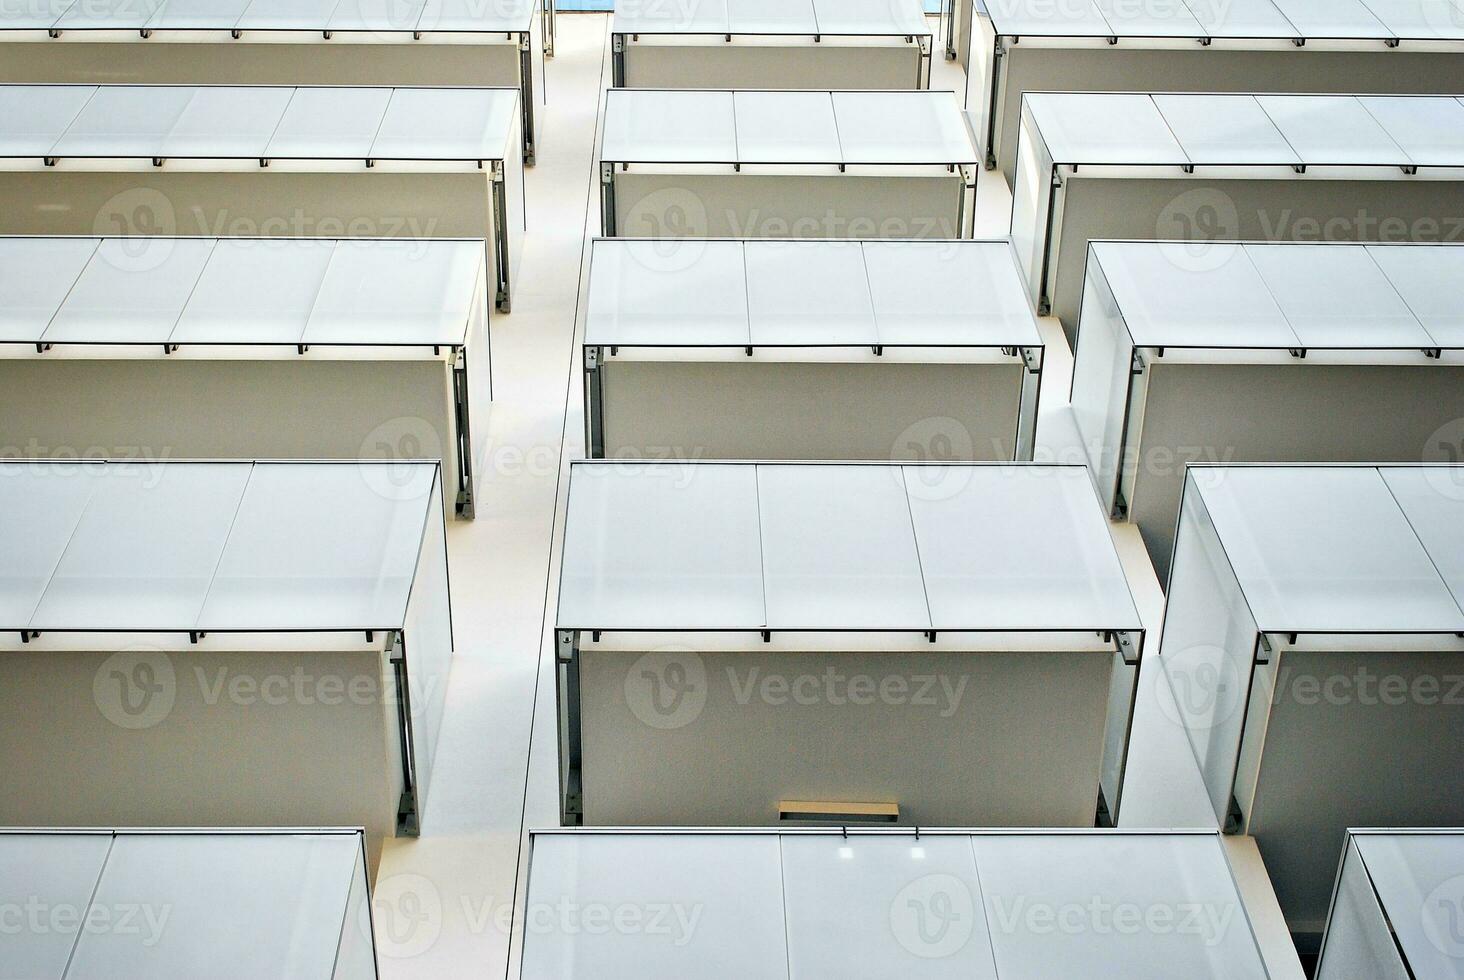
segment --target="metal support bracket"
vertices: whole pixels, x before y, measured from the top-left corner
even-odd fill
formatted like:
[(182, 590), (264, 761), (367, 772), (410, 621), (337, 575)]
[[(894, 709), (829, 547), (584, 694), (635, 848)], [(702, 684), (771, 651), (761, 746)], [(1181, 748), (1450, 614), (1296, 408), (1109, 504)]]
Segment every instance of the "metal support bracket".
[(403, 636), (401, 630), (388, 630), (385, 639), (385, 646), (396, 689), (399, 738), (403, 779), (403, 791), (399, 801), (397, 817), (397, 831), (399, 835), (416, 837), (420, 834), (420, 816), (418, 808), (417, 785), (414, 757), (414, 737), (411, 727), (412, 712), (409, 683)]
[(602, 225), (602, 234), (607, 237), (616, 237), (616, 198), (614, 182), (615, 168), (614, 163), (602, 163), (600, 167)]
[(568, 826), (581, 825), (583, 821), (582, 738), (580, 677), (578, 651), (579, 632), (574, 630), (556, 630), (556, 689), (558, 709), (558, 743), (560, 758), (560, 794), (561, 824)]
[(583, 353), (585, 377), (586, 413), (586, 438), (589, 457), (593, 459), (605, 458), (604, 435), (604, 403), (603, 392), (604, 378), (601, 370), (604, 356), (603, 348), (596, 346), (586, 346)]
[(518, 43), (522, 93), (520, 98), (523, 161), (525, 166), (532, 166), (536, 163), (537, 149), (536, 114), (531, 36), (527, 32), (519, 34)]
[(1244, 826), (1244, 814), (1237, 800), (1232, 794), (1228, 805), (1223, 828), (1223, 833), (1230, 835), (1239, 834)]
[(496, 279), (494, 295), (494, 306), (502, 313), (511, 313), (511, 293), (510, 272), (512, 261), (508, 224), (511, 219), (508, 204), (504, 160), (492, 160), (488, 168), (494, 233), (493, 249), (495, 253)]
[(463, 346), (453, 347), (452, 374), (454, 410), (456, 425), (455, 445), (458, 475), (458, 486), (455, 501), (455, 514), (464, 519), (475, 518), (473, 442), (471, 428), (470, 402), (466, 350)]
[(1271, 664), (1275, 651), (1267, 635), (1259, 634), (1254, 653), (1253, 666), (1263, 666)]
[(1139, 645), (1129, 631), (1118, 631), (1110, 635), (1115, 645), (1115, 650), (1122, 658), (1125, 665), (1131, 667), (1138, 667), (1141, 657)]
[(626, 85), (625, 55), (626, 51), (626, 43), (624, 34), (613, 34), (611, 40), (612, 66), (612, 87), (621, 88)]
[(1122, 488), (1115, 489), (1114, 502), (1112, 512), (1112, 516), (1115, 520), (1126, 521), (1128, 517), (1129, 509), (1128, 503), (1124, 496)]
[(1098, 792), (1096, 804), (1094, 826), (1103, 829), (1112, 829), (1115, 825), (1104, 791), (1100, 785)]
[[(1001, 81), (1003, 77), (1003, 63), (1008, 53), (1008, 45), (1002, 37), (997, 37), (993, 47), (993, 55), (991, 77), (996, 80), (990, 87), (988, 103), (986, 111), (987, 119), (986, 131), (984, 135), (986, 141), (984, 168), (988, 171), (995, 170), (998, 164), (996, 155), (995, 140), (999, 114), (998, 109), (1001, 97)], [(1020, 39), (1013, 37), (1011, 43), (1016, 44)]]

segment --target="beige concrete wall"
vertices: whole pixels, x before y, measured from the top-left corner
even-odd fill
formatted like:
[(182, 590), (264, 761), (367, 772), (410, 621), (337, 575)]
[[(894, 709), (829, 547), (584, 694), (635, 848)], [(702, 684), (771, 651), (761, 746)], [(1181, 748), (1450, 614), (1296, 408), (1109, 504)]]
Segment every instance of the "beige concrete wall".
[(727, 42), (717, 35), (696, 44), (628, 43), (625, 55), (625, 83), (627, 87), (664, 88), (879, 89), (921, 89), (922, 69), (919, 43), (859, 46), (836, 43), (789, 45)]
[(428, 42), (353, 44), (342, 34), (327, 43), (317, 35), (314, 43), (251, 43), (246, 39), (205, 43), (164, 41), (89, 42), (74, 40), (70, 34), (55, 42), (7, 43), (0, 52), (0, 82), (115, 84), (158, 84), (377, 85), (520, 86), (520, 58), (516, 44), (441, 44)]
[[(1080, 175), (1067, 179), (1056, 281), (1047, 283), (1053, 314), (1060, 318), (1071, 343), (1076, 329), (1089, 242), (1096, 239), (1172, 240), (1176, 239), (1321, 242), (1326, 241), (1457, 242), (1464, 240), (1464, 180), (1396, 179), (1367, 180), (1301, 179), (1128, 179), (1086, 178)], [(1384, 168), (1377, 173), (1388, 178), (1399, 176), (1398, 169)]]
[(1018, 364), (885, 364), (645, 362), (611, 360), (603, 367), (606, 457), (648, 455), (724, 459), (894, 459), (1011, 460), (1014, 454), (1024, 367)]
[(776, 825), (779, 800), (898, 802), (902, 823), (932, 826), (1093, 826), (1113, 659), (1100, 653), (654, 653), (650, 655), (582, 651), (584, 822), (588, 825)]
[(1463, 654), (1436, 652), (1286, 652), (1280, 656), (1277, 675), (1280, 691), (1274, 696), (1247, 830), (1256, 840), (1292, 931), (1316, 935), (1324, 922), (1348, 827), (1458, 827), (1464, 820), (1464, 797), (1458, 782), (1459, 750), (1464, 745)]
[(1129, 515), (1139, 527), (1162, 583), (1167, 581), (1186, 462), (1298, 462), (1415, 463), (1430, 457), (1429, 437), (1445, 424), (1464, 417), (1464, 365), (1354, 366), (1313, 364), (1187, 365), (1152, 358), (1142, 430), (1137, 436), (1137, 467)]
[(214, 636), (203, 646), (180, 654), (137, 648), (117, 656), (103, 652), (10, 651), (0, 657), (0, 767), (6, 774), (7, 792), (0, 794), (0, 826), (365, 826), (373, 869), (385, 837), (393, 835), (400, 786), (398, 737), (394, 704), (382, 704), (384, 655), (379, 652), (224, 652)]
[(173, 357), (87, 360), (56, 356), (0, 360), (0, 457), (104, 457), (152, 462), (189, 458), (222, 459), (442, 459), (447, 517), (451, 519), (458, 477), (451, 369), (447, 360), (385, 361), (282, 360), (240, 361)]
[(615, 175), (617, 237), (917, 238), (933, 239), (962, 237), (962, 178), (957, 174), (939, 177), (814, 176), (738, 175), (696, 175), (640, 173), (633, 170)]

